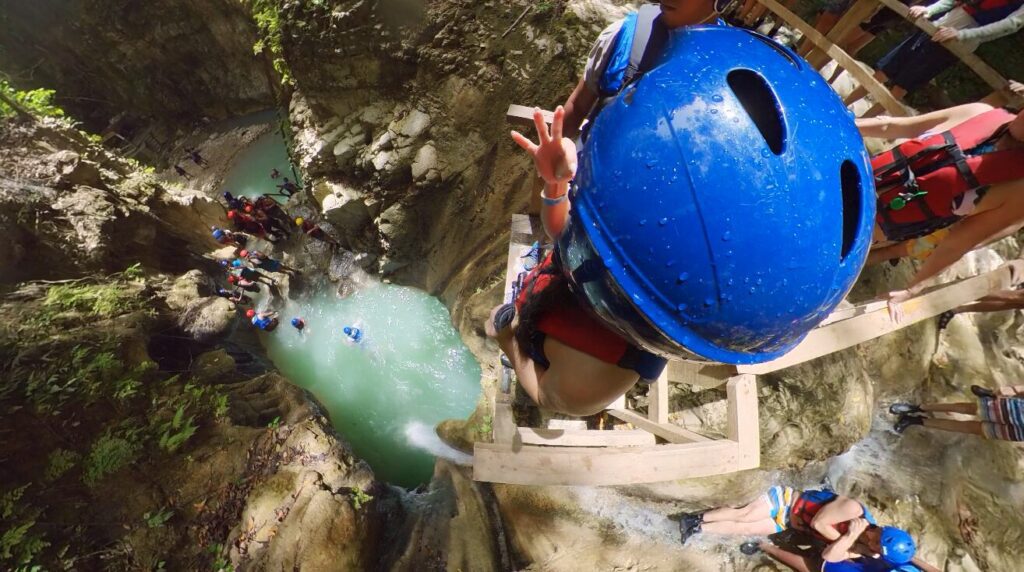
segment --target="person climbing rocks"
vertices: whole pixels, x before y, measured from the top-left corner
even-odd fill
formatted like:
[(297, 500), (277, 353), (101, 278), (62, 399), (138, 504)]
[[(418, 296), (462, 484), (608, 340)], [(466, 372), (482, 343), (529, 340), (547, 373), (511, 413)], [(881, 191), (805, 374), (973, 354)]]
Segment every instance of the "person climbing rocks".
[(276, 282), (270, 277), (255, 269), (244, 266), (233, 269), (233, 273), (237, 276), (243, 279), (255, 282), (261, 282), (271, 286), (276, 285)]
[(249, 292), (259, 293), (260, 289), (258, 283), (233, 275), (229, 275), (227, 278), (228, 283)]
[(269, 257), (269, 256), (259, 251), (248, 251), (242, 250), (239, 255), (246, 259), (258, 269), (267, 272), (283, 272), (293, 276), (298, 271), (288, 266), (277, 260)]
[(272, 198), (266, 195), (260, 195), (253, 204), (255, 208), (266, 214), (273, 222), (274, 231), (280, 231), (285, 238), (289, 238), (291, 231), (291, 219), (281, 206)]
[(222, 197), (229, 210), (243, 210), (245, 205), (246, 204), (242, 201), (242, 197), (236, 197), (230, 192), (226, 191), (222, 193)]
[(252, 324), (259, 329), (264, 331), (271, 332), (279, 325), (278, 312), (258, 312), (250, 308), (246, 313), (246, 316), (250, 319)]
[(230, 291), (220, 287), (216, 288), (216, 295), (225, 298), (234, 304), (243, 305), (251, 305), (252, 299), (237, 289)]
[(362, 342), (363, 337), (363, 333), (361, 329), (355, 326), (344, 326), (343, 329), (343, 333), (350, 342), (358, 344)]
[(610, 25), (601, 32), (590, 51), (582, 79), (564, 104), (565, 114), (563, 133), (567, 138), (576, 138), (585, 119), (599, 112), (600, 103), (614, 97), (628, 84), (650, 69), (658, 59), (671, 32), (686, 26), (721, 23), (718, 17), (733, 0), (663, 0), (658, 4), (644, 4), (639, 11)]
[(177, 163), (172, 166), (177, 175), (187, 180), (191, 180), (192, 178), (190, 174)]
[(300, 332), (304, 330), (306, 323), (302, 318), (298, 317), (293, 317), (291, 321), (291, 325)]
[(270, 173), (270, 178), (273, 179), (278, 179), (281, 175), (278, 169), (274, 168), (273, 168)]
[[(495, 307), (485, 323), (486, 334), (495, 340), (510, 362), (523, 389), (539, 406), (574, 416), (592, 415), (602, 410), (641, 379), (655, 380), (667, 364), (665, 359), (637, 348), (609, 329), (587, 311), (568, 286), (568, 280), (560, 269), (560, 253), (557, 248), (526, 276), (521, 292), (514, 303)], [(539, 141), (537, 145), (518, 132), (512, 132), (512, 139), (532, 157), (538, 173), (545, 183), (541, 196), (542, 201), (541, 218), (548, 237), (556, 243), (566, 226), (569, 212), (568, 185), (576, 170), (576, 146), (562, 134), (566, 110), (560, 106), (555, 110), (550, 132), (539, 109), (534, 109), (534, 121)]]
[(215, 226), (211, 226), (211, 234), (215, 241), (224, 245), (230, 245), (242, 248), (247, 244), (250, 238), (248, 235), (240, 232), (235, 232), (225, 229), (220, 228)]
[(881, 558), (887, 563), (895, 567), (910, 563), (917, 565), (916, 547), (911, 536), (903, 529), (887, 526), (879, 528), (867, 507), (855, 500), (828, 490), (811, 490), (797, 491), (791, 487), (775, 486), (752, 502), (738, 508), (727, 507), (684, 515), (680, 522), (682, 542), (686, 544), (694, 535), (702, 532), (726, 535), (753, 535), (766, 536), (791, 529), (807, 533), (827, 543), (822, 552), (822, 560), (836, 563), (868, 556)]
[(296, 217), (295, 223), (305, 235), (311, 238), (328, 243), (334, 248), (340, 247), (340, 243), (320, 227), (317, 225), (301, 217)]
[(227, 211), (227, 218), (232, 221), (237, 229), (254, 235), (272, 242), (277, 242), (278, 237), (269, 232), (265, 226), (251, 215), (243, 211), (233, 210)]
[(919, 268), (905, 289), (889, 293), (891, 312), (896, 320), (900, 315), (898, 304), (918, 294), (926, 281), (956, 262), (965, 254), (982, 245), (1015, 232), (1024, 224), (1024, 202), (1019, 196), (1024, 189), (1024, 113), (1015, 114), (983, 103), (971, 103), (912, 117), (857, 119), (857, 126), (864, 137), (910, 140), (872, 158), (878, 200), (874, 238), (876, 251), (871, 254), (874, 262), (908, 255), (915, 239), (945, 228), (950, 230)]
[(276, 186), (282, 193), (288, 197), (290, 197), (296, 193), (300, 189), (296, 184), (292, 182), (286, 177), (284, 176), (282, 184)]
[(209, 164), (203, 156), (200, 153), (197, 149), (189, 147), (185, 148), (185, 150), (187, 159), (191, 159), (195, 164), (201, 167), (205, 167)]
[[(896, 403), (890, 406), (889, 412), (899, 417), (893, 429), (898, 433), (903, 433), (909, 426), (920, 425), (926, 428), (980, 436), (986, 439), (1019, 442), (1024, 441), (1024, 385), (1003, 387), (993, 390), (977, 385), (971, 385), (971, 392), (977, 397), (977, 402), (943, 403), (932, 403), (917, 405), (906, 403)], [(948, 419), (935, 416), (944, 413), (957, 413), (977, 417), (971, 420)]]

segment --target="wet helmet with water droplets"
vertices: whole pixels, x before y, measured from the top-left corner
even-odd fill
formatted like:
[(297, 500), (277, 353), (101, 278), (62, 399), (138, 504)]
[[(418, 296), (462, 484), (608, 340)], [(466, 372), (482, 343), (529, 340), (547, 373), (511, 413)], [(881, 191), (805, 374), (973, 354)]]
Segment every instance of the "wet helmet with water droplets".
[(674, 31), (659, 62), (640, 79), (626, 88), (595, 117), (579, 156), (579, 166), (571, 193), (570, 221), (559, 241), (562, 264), (576, 291), (610, 327), (637, 345), (656, 353), (737, 364), (767, 362), (790, 350), (841, 301), (851, 287), (867, 256), (874, 213), (874, 186), (868, 156), (850, 113), (818, 73), (797, 55), (764, 36), (737, 28), (698, 26)]
[(884, 560), (889, 563), (897, 566), (905, 564), (910, 562), (916, 552), (916, 545), (911, 535), (904, 530), (896, 527), (886, 526), (882, 528), (879, 542), (881, 546), (881, 554)]

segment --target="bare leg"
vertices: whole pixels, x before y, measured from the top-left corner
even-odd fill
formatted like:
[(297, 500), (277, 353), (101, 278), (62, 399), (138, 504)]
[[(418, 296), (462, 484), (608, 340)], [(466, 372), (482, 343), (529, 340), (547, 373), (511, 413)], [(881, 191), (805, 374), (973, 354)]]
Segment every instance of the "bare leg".
[(1010, 290), (1004, 290), (986, 296), (973, 303), (966, 304), (957, 308), (954, 313), (975, 312), (990, 312), (1021, 309), (1024, 309), (1024, 291)]
[(923, 411), (931, 413), (936, 412), (958, 413), (970, 415), (977, 415), (977, 403), (960, 402), (962, 403), (927, 404), (925, 404), (920, 406)]
[(738, 508), (724, 507), (712, 510), (704, 514), (703, 521), (705, 524), (709, 523), (726, 521), (741, 522), (753, 522), (767, 518), (770, 518), (771, 508), (769, 504), (762, 495), (748, 504)]
[(944, 419), (939, 419), (925, 418), (923, 425), (926, 427), (951, 432), (970, 434), (984, 436), (981, 421), (964, 421)]
[(813, 567), (815, 563), (810, 562), (808, 558), (782, 549), (768, 542), (761, 542), (759, 545), (760, 549), (771, 558), (797, 572), (813, 572)]

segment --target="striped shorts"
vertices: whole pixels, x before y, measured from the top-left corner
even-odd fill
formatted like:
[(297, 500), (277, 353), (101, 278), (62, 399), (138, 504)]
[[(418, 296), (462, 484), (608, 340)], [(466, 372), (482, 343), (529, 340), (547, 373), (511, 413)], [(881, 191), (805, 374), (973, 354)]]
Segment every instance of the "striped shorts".
[(986, 398), (979, 398), (978, 414), (986, 438), (1007, 441), (1024, 441), (1024, 397), (1006, 397)]
[(781, 532), (789, 527), (790, 519), (790, 514), (796, 493), (794, 489), (790, 487), (775, 486), (770, 489), (764, 494), (764, 498), (770, 507), (770, 517), (773, 521), (776, 528), (776, 532)]

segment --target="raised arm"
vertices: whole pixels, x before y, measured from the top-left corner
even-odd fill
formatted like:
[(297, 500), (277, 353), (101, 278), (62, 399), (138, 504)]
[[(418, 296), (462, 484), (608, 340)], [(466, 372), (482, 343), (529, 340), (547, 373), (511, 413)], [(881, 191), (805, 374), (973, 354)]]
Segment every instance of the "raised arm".
[(578, 84), (564, 105), (565, 111), (565, 118), (563, 132), (564, 136), (574, 140), (579, 134), (581, 125), (597, 102), (597, 96), (587, 87), (585, 78), (578, 83)]
[(856, 124), (862, 136), (889, 139), (915, 138), (930, 130), (940, 127), (947, 129), (973, 116), (993, 109), (991, 105), (980, 103), (970, 103), (911, 117), (881, 117), (856, 119)]
[(563, 137), (563, 127), (566, 111), (561, 105), (555, 110), (550, 132), (539, 109), (534, 109), (534, 121), (540, 144), (535, 144), (516, 130), (511, 133), (513, 140), (533, 157), (538, 174), (546, 183), (542, 196), (541, 219), (547, 234), (553, 241), (557, 240), (565, 228), (570, 206), (567, 193), (569, 183), (575, 174), (576, 168), (576, 147), (572, 140)]
[(851, 549), (859, 537), (869, 526), (868, 522), (862, 518), (858, 518), (852, 520), (846, 533), (842, 534), (839, 538), (827, 546), (822, 553), (822, 557), (825, 562), (837, 563), (847, 560), (855, 555), (851, 551)]

